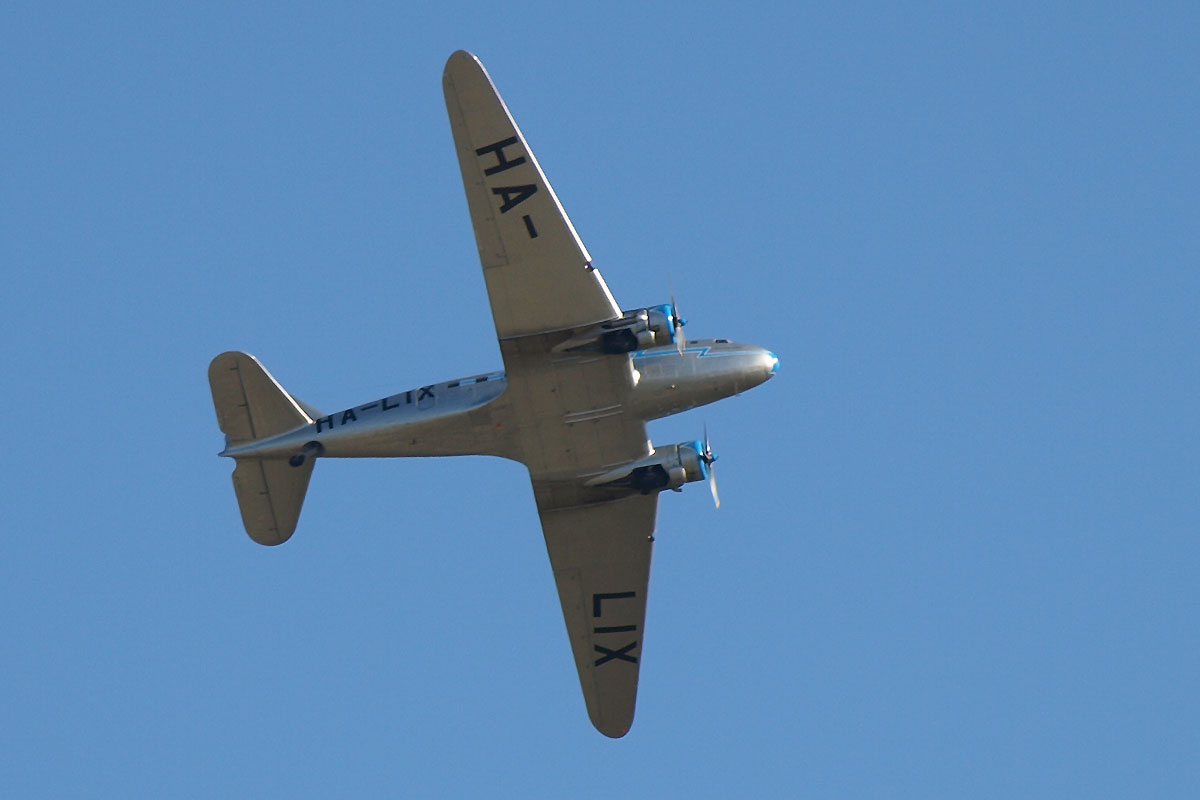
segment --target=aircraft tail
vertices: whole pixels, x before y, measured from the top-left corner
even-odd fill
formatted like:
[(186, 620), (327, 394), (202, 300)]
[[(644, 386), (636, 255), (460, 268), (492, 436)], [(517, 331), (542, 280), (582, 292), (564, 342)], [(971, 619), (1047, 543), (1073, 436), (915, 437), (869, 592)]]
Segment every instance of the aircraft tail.
[[(239, 445), (276, 435), (311, 423), (319, 413), (290, 396), (254, 357), (245, 353), (230, 351), (217, 356), (209, 366), (209, 378), (219, 426), (226, 436), (227, 447)], [(239, 458), (232, 477), (245, 529), (254, 541), (264, 545), (277, 545), (287, 540), (294, 532), (315, 462), (314, 458), (302, 458), (296, 466), (284, 459)]]

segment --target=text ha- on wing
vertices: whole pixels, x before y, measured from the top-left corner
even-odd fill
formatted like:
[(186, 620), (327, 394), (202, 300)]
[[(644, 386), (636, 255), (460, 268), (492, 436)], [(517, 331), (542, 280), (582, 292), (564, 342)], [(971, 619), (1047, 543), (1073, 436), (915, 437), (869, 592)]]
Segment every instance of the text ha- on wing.
[(585, 326), (619, 317), (620, 311), (599, 273), (590, 267), (591, 258), (480, 61), (467, 51), (457, 51), (447, 61), (443, 78), (445, 98), (471, 217), (499, 340)]

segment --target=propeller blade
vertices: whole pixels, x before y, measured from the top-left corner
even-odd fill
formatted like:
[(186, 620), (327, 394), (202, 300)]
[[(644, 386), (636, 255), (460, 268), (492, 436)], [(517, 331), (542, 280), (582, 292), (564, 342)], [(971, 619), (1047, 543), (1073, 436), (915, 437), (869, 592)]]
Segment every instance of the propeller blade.
[(683, 350), (686, 345), (686, 337), (682, 329), (686, 322), (679, 314), (676, 302), (673, 281), (668, 274), (672, 324), (674, 329), (675, 341), (678, 353), (682, 354)]
[(706, 462), (710, 464), (717, 459), (712, 452), (707, 430), (706, 422), (703, 427), (703, 456)]
[(703, 450), (701, 457), (707, 466), (708, 470), (708, 480), (715, 507), (719, 509), (720, 505), (720, 501), (715, 478), (715, 472), (713, 464), (717, 458), (712, 451), (707, 430), (707, 424), (705, 423), (703, 429)]

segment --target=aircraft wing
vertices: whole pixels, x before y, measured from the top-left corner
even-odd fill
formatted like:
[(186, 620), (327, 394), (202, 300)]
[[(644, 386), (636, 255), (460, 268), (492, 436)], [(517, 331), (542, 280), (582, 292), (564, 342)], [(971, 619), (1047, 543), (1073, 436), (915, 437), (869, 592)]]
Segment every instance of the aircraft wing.
[(479, 60), (463, 50), (451, 55), (444, 70), (444, 94), (508, 383), (502, 402), (510, 407), (512, 430), (523, 462), (530, 471), (546, 543), (589, 716), (597, 729), (613, 738), (626, 734), (634, 715), (657, 495), (621, 497), (586, 486), (584, 478), (650, 453), (644, 421), (624, 407), (638, 377), (628, 357), (555, 352), (569, 331), (620, 317), (621, 312), (519, 130)]
[(580, 327), (619, 317), (621, 312), (599, 273), (591, 267), (591, 258), (480, 61), (467, 51), (457, 51), (447, 60), (443, 82), (447, 108), (497, 333), (500, 340)]
[(606, 502), (563, 508), (546, 508), (538, 482), (534, 482), (543, 530), (589, 717), (598, 731), (612, 738), (624, 736), (632, 725), (641, 657), (654, 527), (657, 508), (657, 494), (636, 495)]

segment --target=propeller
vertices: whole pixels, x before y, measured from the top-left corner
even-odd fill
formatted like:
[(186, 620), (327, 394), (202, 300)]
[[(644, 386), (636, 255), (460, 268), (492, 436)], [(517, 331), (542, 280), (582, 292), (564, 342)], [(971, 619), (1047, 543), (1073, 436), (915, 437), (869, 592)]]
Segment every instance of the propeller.
[(671, 317), (671, 321), (674, 328), (677, 351), (681, 354), (686, 344), (686, 337), (682, 329), (688, 322), (679, 315), (674, 293), (673, 281), (668, 277), (670, 295)]
[(701, 460), (706, 464), (708, 472), (708, 480), (715, 507), (719, 509), (720, 503), (713, 467), (713, 463), (717, 460), (717, 456), (713, 454), (708, 436), (706, 423), (703, 434), (703, 449), (700, 455)]

